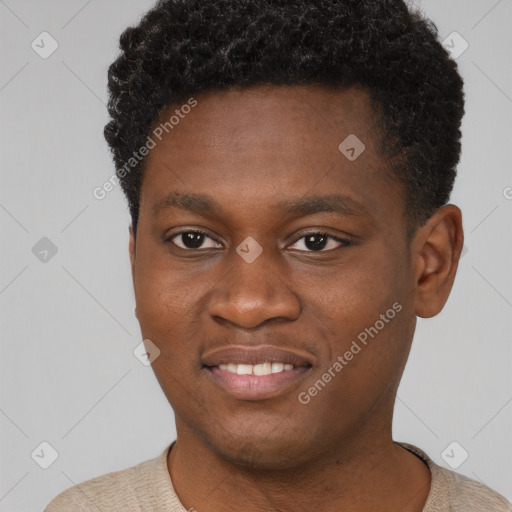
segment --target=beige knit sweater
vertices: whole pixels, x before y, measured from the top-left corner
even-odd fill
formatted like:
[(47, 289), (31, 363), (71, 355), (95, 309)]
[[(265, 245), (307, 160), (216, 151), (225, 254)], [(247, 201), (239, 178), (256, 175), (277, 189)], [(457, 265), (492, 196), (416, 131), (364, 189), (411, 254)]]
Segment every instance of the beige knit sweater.
[[(48, 505), (44, 512), (186, 512), (174, 490), (167, 467), (167, 455), (172, 444), (156, 458), (127, 469), (107, 474), (87, 481), (63, 492)], [(436, 465), (423, 451), (409, 444), (397, 443), (416, 454), (427, 463), (432, 475), (430, 491), (423, 512), (512, 512), (512, 505), (502, 496), (480, 483)]]

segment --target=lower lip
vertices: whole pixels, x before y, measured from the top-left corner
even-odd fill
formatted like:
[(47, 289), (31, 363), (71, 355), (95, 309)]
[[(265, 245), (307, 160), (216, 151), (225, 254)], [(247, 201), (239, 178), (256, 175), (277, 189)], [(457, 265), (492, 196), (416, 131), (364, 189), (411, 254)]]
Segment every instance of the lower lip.
[(286, 392), (289, 392), (291, 388), (296, 387), (297, 383), (303, 379), (310, 367), (298, 367), (291, 370), (281, 372), (262, 376), (248, 375), (238, 375), (216, 367), (207, 367), (208, 372), (212, 377), (215, 383), (219, 385), (230, 394), (239, 399), (246, 400), (261, 400), (271, 398)]

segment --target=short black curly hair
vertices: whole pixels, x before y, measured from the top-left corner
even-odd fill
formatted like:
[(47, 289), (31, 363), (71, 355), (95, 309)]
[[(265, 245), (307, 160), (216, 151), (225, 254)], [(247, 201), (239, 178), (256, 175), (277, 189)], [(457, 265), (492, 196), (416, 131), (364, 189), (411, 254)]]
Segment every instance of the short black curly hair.
[(402, 184), (409, 227), (422, 225), (435, 211), (449, 200), (461, 151), (460, 125), (464, 112), (463, 81), (454, 62), (438, 40), (437, 27), (420, 13), (409, 8), (402, 0), (161, 0), (133, 27), (126, 28), (120, 38), (120, 53), (109, 68), (108, 77), (110, 122), (105, 126), (104, 134), (112, 152), (118, 177), (128, 201), (134, 232), (137, 226), (140, 193), (145, 159), (140, 159), (126, 172), (126, 163), (137, 149), (143, 147), (163, 108), (184, 102), (193, 95), (206, 91), (248, 87), (261, 84), (288, 85), (321, 85), (331, 88), (363, 87), (369, 94), (371, 105), (379, 115), (382, 135), (379, 150), (388, 157), (392, 171)]

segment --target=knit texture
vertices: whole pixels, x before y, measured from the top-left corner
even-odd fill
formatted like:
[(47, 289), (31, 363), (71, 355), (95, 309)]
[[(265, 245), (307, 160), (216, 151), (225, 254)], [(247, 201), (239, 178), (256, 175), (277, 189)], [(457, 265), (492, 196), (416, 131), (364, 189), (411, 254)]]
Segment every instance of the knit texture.
[[(167, 455), (174, 442), (156, 458), (127, 469), (106, 474), (70, 488), (59, 495), (47, 506), (44, 512), (187, 512), (175, 492), (167, 467)], [(431, 472), (431, 488), (423, 512), (512, 512), (512, 505), (502, 496), (485, 485), (437, 465), (420, 449), (412, 445), (404, 443), (397, 443), (425, 461)]]

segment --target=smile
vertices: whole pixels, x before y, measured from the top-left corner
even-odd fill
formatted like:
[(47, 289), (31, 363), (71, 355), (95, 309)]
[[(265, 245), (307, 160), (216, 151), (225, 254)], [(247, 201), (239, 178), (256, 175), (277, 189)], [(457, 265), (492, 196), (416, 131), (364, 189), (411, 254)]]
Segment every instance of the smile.
[(218, 366), (220, 370), (224, 370), (230, 373), (241, 375), (249, 375), (262, 376), (279, 373), (286, 371), (294, 370), (294, 365), (285, 363), (275, 362), (262, 362), (264, 363), (252, 364), (239, 364), (235, 363), (221, 364)]
[(202, 366), (218, 389), (237, 399), (244, 400), (260, 400), (272, 398), (289, 393), (302, 384), (306, 374), (312, 369), (314, 359), (310, 353), (294, 348), (286, 348), (267, 345), (251, 346), (229, 345), (215, 348), (204, 353), (201, 359)]

